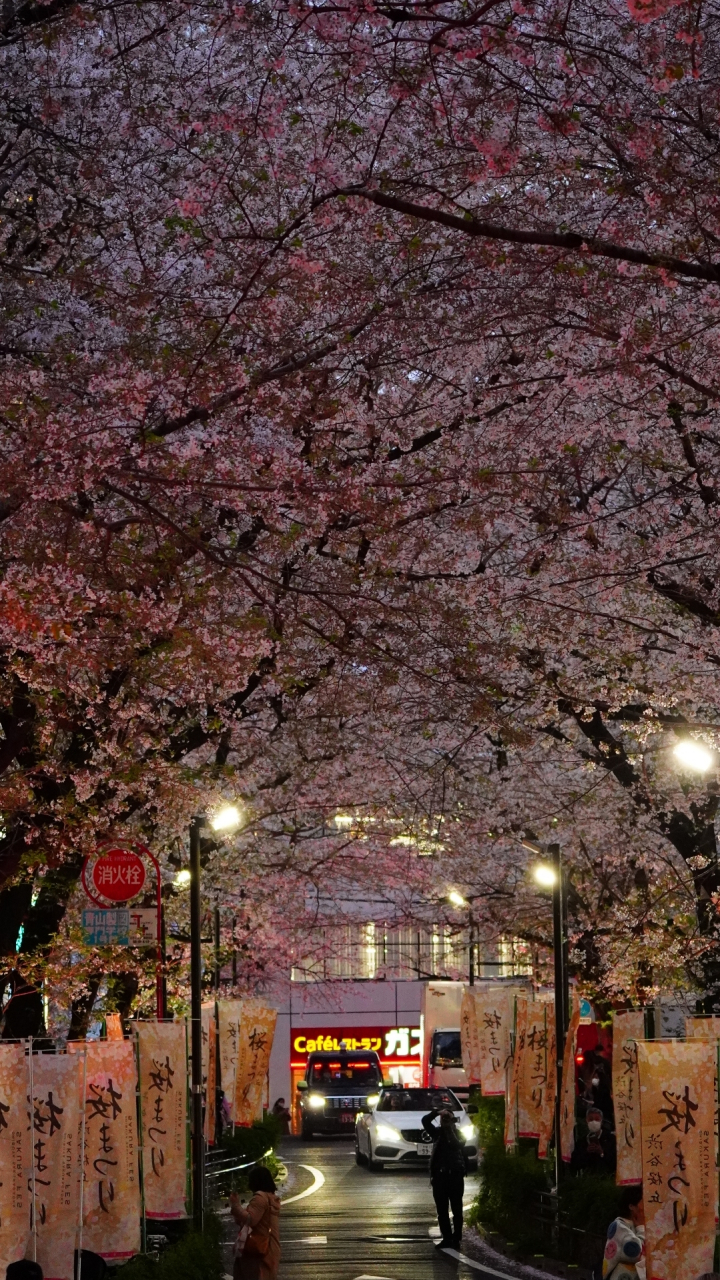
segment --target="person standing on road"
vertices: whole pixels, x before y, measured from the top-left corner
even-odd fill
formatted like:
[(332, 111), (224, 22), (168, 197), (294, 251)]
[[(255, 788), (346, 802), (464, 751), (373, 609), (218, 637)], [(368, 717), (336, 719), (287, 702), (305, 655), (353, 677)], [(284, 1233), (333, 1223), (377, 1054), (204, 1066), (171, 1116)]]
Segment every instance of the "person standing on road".
[[(243, 1208), (236, 1192), (230, 1195), (230, 1210), (235, 1221), (241, 1228), (233, 1274), (234, 1280), (276, 1280), (281, 1254), (279, 1239), (279, 1216), (280, 1202), (275, 1193), (275, 1184), (269, 1170), (263, 1166), (256, 1165), (250, 1172), (248, 1182), (253, 1195), (247, 1207)], [(240, 1240), (244, 1237), (242, 1247), (240, 1252)]]
[[(453, 1112), (447, 1108), (439, 1109), (434, 1108), (422, 1120), (423, 1129), (433, 1135), (433, 1149), (430, 1164), (431, 1183), (441, 1235), (437, 1248), (459, 1248), (463, 1227), (463, 1198), (466, 1163), (464, 1140), (457, 1130)], [(438, 1116), (440, 1122), (438, 1127), (434, 1123)], [(450, 1209), (452, 1213), (453, 1227), (450, 1222)]]

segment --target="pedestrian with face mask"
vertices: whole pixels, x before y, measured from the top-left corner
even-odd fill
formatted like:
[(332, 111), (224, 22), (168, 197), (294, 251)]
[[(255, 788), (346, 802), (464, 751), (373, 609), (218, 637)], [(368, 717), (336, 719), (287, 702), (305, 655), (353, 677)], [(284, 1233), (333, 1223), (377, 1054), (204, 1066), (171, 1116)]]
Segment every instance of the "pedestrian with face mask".
[(616, 1167), (616, 1142), (609, 1125), (599, 1107), (589, 1106), (585, 1114), (586, 1133), (580, 1135), (572, 1152), (571, 1167), (575, 1173), (585, 1173), (613, 1175)]
[[(431, 1183), (442, 1238), (435, 1247), (459, 1249), (463, 1227), (463, 1198), (466, 1163), (464, 1140), (457, 1130), (453, 1111), (445, 1109), (434, 1109), (422, 1118), (422, 1128), (433, 1136), (433, 1148), (430, 1165)], [(452, 1228), (450, 1221), (450, 1209), (453, 1217)], [(434, 1123), (439, 1119), (439, 1126)]]

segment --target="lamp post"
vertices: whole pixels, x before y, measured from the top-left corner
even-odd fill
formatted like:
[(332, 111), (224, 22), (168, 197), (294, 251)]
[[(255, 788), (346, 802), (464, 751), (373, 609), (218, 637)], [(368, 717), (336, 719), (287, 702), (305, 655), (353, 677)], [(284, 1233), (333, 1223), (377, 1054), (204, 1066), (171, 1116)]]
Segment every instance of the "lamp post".
[[(562, 1075), (565, 1040), (568, 1023), (569, 1005), (567, 952), (567, 927), (565, 881), (562, 865), (560, 845), (552, 842), (548, 847), (551, 863), (540, 863), (534, 869), (534, 878), (541, 887), (552, 890), (553, 925), (554, 989), (556, 1047), (555, 1147), (556, 1163), (556, 1187), (560, 1183), (562, 1164), (560, 1141), (562, 1106)], [(534, 846), (524, 842), (525, 846), (536, 853), (541, 852)]]
[(209, 823), (204, 813), (194, 816), (190, 824), (190, 865), (189, 870), (191, 957), (191, 1098), (193, 1223), (196, 1230), (202, 1231), (204, 1214), (204, 1151), (202, 1076), (202, 1010), (201, 899), (201, 831), (209, 825), (216, 831), (230, 831), (239, 824), (240, 816), (235, 806), (227, 806)]

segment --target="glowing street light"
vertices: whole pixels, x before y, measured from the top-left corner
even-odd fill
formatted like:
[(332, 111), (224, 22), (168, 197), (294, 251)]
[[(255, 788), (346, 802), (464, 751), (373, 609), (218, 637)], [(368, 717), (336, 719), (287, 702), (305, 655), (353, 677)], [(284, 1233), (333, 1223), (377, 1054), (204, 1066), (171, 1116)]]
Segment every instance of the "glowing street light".
[(697, 739), (685, 738), (677, 742), (673, 750), (673, 754), (678, 762), (686, 768), (696, 772), (705, 773), (713, 765), (713, 756)]
[(191, 877), (190, 869), (184, 868), (179, 870), (174, 879), (174, 884), (178, 889), (185, 889), (190, 885)]
[(453, 889), (448, 892), (447, 897), (449, 902), (454, 906), (461, 907), (468, 905), (465, 898), (456, 890)]
[(533, 874), (534, 878), (539, 885), (545, 888), (552, 888), (556, 885), (558, 877), (554, 868), (548, 864), (537, 864), (533, 870)]
[(240, 824), (241, 818), (240, 811), (236, 805), (226, 805), (209, 821), (212, 828), (215, 832), (226, 831), (230, 831), (236, 828)]

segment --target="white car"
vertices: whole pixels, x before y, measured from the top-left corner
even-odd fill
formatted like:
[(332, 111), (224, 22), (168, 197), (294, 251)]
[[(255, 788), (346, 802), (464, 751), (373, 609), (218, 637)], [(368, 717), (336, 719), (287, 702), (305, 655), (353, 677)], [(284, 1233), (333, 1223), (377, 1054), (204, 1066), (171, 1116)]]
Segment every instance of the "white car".
[[(457, 1128), (464, 1140), (469, 1171), (476, 1171), (478, 1158), (477, 1132), (470, 1117), (454, 1093), (446, 1088), (419, 1089), (414, 1088), (389, 1087), (367, 1099), (368, 1111), (357, 1116), (355, 1131), (356, 1163), (366, 1165), (372, 1170), (380, 1170), (384, 1165), (413, 1164), (427, 1167), (432, 1154), (433, 1136), (423, 1127), (422, 1120), (431, 1110), (450, 1109), (455, 1113)], [(433, 1127), (437, 1129), (439, 1122), (436, 1118)]]

